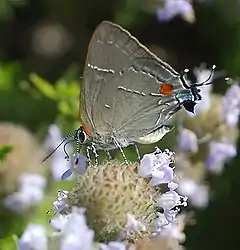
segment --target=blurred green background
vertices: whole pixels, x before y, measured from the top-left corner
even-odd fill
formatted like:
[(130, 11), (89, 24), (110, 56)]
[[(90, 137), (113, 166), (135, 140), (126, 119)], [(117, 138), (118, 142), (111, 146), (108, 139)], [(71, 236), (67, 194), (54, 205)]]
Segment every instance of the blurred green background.
[[(79, 126), (78, 117), (78, 99), (80, 83), (89, 40), (96, 26), (103, 20), (108, 20), (118, 23), (130, 31), (134, 36), (177, 70), (199, 66), (203, 61), (210, 65), (215, 64), (219, 70), (223, 70), (230, 76), (236, 78), (240, 77), (240, 3), (236, 0), (212, 0), (194, 1), (194, 5), (196, 21), (192, 23), (186, 22), (182, 17), (177, 17), (167, 23), (161, 23), (157, 20), (155, 11), (161, 1), (154, 0), (98, 0), (0, 0), (0, 121), (8, 121), (25, 126), (33, 132), (42, 141), (46, 135), (48, 126), (57, 121), (65, 134)], [(240, 243), (238, 224), (240, 220), (240, 196), (238, 192), (240, 184), (240, 156), (227, 166), (222, 176), (209, 177), (215, 197), (208, 208), (202, 211), (196, 211), (197, 219), (197, 225), (187, 227), (187, 240), (185, 244), (187, 248), (192, 250), (209, 249), (239, 249)], [(7, 237), (12, 234), (20, 234), (23, 227), (21, 223), (24, 218), (16, 217), (5, 210), (1, 210), (0, 237)], [(214, 92), (223, 92), (227, 89), (224, 80), (218, 80), (214, 86)], [(12, 218), (12, 224), (7, 220), (2, 218)]]

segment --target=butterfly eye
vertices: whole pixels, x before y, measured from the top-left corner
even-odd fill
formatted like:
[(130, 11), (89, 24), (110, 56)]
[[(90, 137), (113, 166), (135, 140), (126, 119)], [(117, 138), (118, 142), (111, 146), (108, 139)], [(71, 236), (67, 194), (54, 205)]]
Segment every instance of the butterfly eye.
[(84, 131), (83, 127), (81, 130), (80, 128), (77, 134), (77, 140), (81, 143), (83, 143), (87, 138), (87, 133)]
[(159, 90), (159, 93), (165, 95), (171, 95), (173, 92), (173, 85), (171, 84), (165, 83), (163, 84), (162, 84)]

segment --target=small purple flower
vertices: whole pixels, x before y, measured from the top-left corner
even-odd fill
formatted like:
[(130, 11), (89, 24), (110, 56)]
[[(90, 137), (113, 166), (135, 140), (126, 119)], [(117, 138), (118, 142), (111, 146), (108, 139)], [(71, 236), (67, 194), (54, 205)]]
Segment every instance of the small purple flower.
[(209, 146), (210, 147), (208, 156), (206, 160), (206, 165), (209, 171), (216, 173), (220, 173), (222, 170), (225, 163), (232, 158), (233, 158), (237, 155), (237, 151), (236, 146), (231, 144), (222, 142), (212, 141)]
[(236, 84), (233, 84), (228, 90), (223, 98), (223, 115), (224, 119), (229, 126), (234, 127), (236, 126), (239, 120), (240, 112), (240, 86)]
[(204, 208), (208, 206), (210, 197), (209, 196), (209, 187), (205, 185), (198, 185), (196, 190), (196, 194), (191, 197), (190, 196), (190, 200), (193, 206), (200, 208)]
[(179, 225), (179, 223), (185, 219), (185, 216), (179, 216), (176, 218), (176, 222), (170, 223), (167, 225), (163, 226), (161, 231), (159, 235), (162, 237), (172, 238), (178, 240), (179, 242), (183, 242), (185, 240), (186, 236), (182, 231), (182, 229)]
[(58, 190), (57, 196), (57, 200), (53, 202), (53, 208), (55, 213), (59, 213), (64, 212), (67, 208), (68, 210), (69, 206), (67, 202), (68, 195), (68, 191), (64, 190)]
[(60, 249), (63, 250), (76, 250), (78, 249), (91, 250), (93, 246), (94, 240), (94, 231), (89, 228), (88, 227), (86, 223), (86, 219), (84, 214), (86, 209), (82, 208), (73, 207), (72, 209), (72, 213), (67, 217), (68, 219), (66, 223), (65, 222), (61, 232), (62, 234), (61, 241), (61, 245)]
[(125, 231), (127, 235), (133, 232), (141, 233), (139, 232), (144, 231), (146, 230), (146, 229), (144, 225), (132, 215), (131, 214), (127, 214), (126, 225), (124, 227), (124, 231)]
[(178, 184), (172, 181), (168, 183), (168, 188), (171, 190), (169, 191), (173, 191), (177, 189), (178, 188)]
[(163, 183), (168, 183), (172, 181), (174, 177), (174, 173), (173, 168), (170, 167), (171, 162), (172, 164), (172, 159), (173, 153), (168, 150), (163, 151), (162, 153), (161, 150), (157, 148), (155, 152), (151, 154), (146, 154), (141, 161), (139, 171), (139, 175), (143, 177), (152, 177), (149, 183), (149, 186), (154, 186)]
[(167, 192), (162, 194), (158, 197), (158, 201), (157, 202), (158, 206), (164, 209), (165, 210), (170, 210), (175, 207), (178, 206), (187, 206), (187, 197), (183, 196), (181, 196), (175, 191), (169, 191)]
[(25, 173), (20, 176), (20, 181), (19, 179), (20, 185), (19, 190), (7, 196), (4, 200), (4, 205), (10, 209), (17, 212), (21, 212), (29, 208), (29, 207), (38, 205), (43, 199), (44, 197), (44, 188), (46, 187), (47, 183), (46, 179), (41, 175), (37, 174), (29, 173)]
[(72, 175), (74, 171), (81, 175), (86, 171), (87, 167), (88, 158), (82, 154), (80, 153), (79, 153), (75, 155), (74, 156), (71, 162), (70, 167), (70, 168), (63, 173), (61, 177), (62, 180), (64, 180), (68, 178)]
[(180, 129), (177, 140), (178, 140), (178, 148), (179, 150), (184, 152), (185, 151), (189, 151), (193, 153), (196, 153), (198, 150), (198, 139), (195, 133), (187, 129), (183, 128), (181, 129)]
[(167, 183), (172, 181), (174, 177), (174, 172), (172, 168), (168, 166), (162, 166), (161, 169), (154, 169), (152, 172), (152, 178), (149, 183), (150, 188), (151, 187), (162, 183)]
[(40, 225), (30, 224), (26, 229), (23, 234), (20, 238), (18, 242), (18, 249), (21, 250), (30, 250), (28, 249), (35, 250), (46, 250), (48, 249), (47, 244), (47, 235), (44, 226)]
[(180, 182), (179, 181), (178, 191), (179, 193), (188, 197), (193, 206), (200, 208), (204, 208), (208, 205), (209, 201), (209, 187), (198, 183), (193, 180), (186, 178), (182, 178)]
[(50, 224), (53, 229), (57, 231), (59, 231), (63, 230), (63, 229), (68, 221), (68, 215), (64, 215), (60, 214), (60, 215), (57, 216), (59, 217), (56, 217), (50, 220)]
[(175, 16), (180, 15), (186, 15), (193, 14), (194, 12), (192, 5), (190, 4), (188, 0), (166, 0), (164, 1), (164, 5), (162, 8), (158, 9), (156, 13), (157, 15), (158, 20), (162, 22), (166, 22), (174, 18)]
[(179, 209), (165, 209), (164, 212), (164, 214), (168, 222), (172, 223), (175, 219), (175, 218), (179, 211)]

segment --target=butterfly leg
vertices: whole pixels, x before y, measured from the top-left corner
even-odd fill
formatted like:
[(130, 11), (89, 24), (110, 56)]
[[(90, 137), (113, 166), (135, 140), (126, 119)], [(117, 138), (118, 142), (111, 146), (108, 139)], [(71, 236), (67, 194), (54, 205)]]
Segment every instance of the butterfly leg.
[(112, 138), (114, 142), (114, 143), (118, 149), (119, 149), (121, 153), (123, 158), (126, 165), (129, 165), (128, 161), (124, 152), (122, 148), (114, 137), (112, 137)]
[(136, 143), (134, 143), (135, 148), (138, 160), (139, 160), (140, 162), (141, 158), (140, 154), (139, 149)]
[(99, 155), (98, 154), (95, 146), (93, 142), (91, 145), (91, 148), (95, 158), (95, 167), (99, 166), (98, 165), (98, 159)]
[(86, 152), (89, 164), (89, 167), (91, 167), (92, 163), (91, 165), (91, 160), (90, 153), (91, 147), (89, 146), (86, 147)]

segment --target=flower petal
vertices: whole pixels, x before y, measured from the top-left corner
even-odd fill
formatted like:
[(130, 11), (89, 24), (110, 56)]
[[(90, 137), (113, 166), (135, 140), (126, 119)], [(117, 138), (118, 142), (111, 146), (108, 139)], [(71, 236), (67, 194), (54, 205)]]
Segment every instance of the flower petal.
[(142, 159), (140, 164), (139, 173), (140, 176), (145, 177), (151, 174), (152, 170), (154, 166), (154, 161), (156, 157), (154, 154), (145, 154)]
[(74, 170), (73, 166), (72, 168), (71, 166), (69, 169), (62, 174), (61, 179), (62, 180), (64, 180), (71, 176)]

